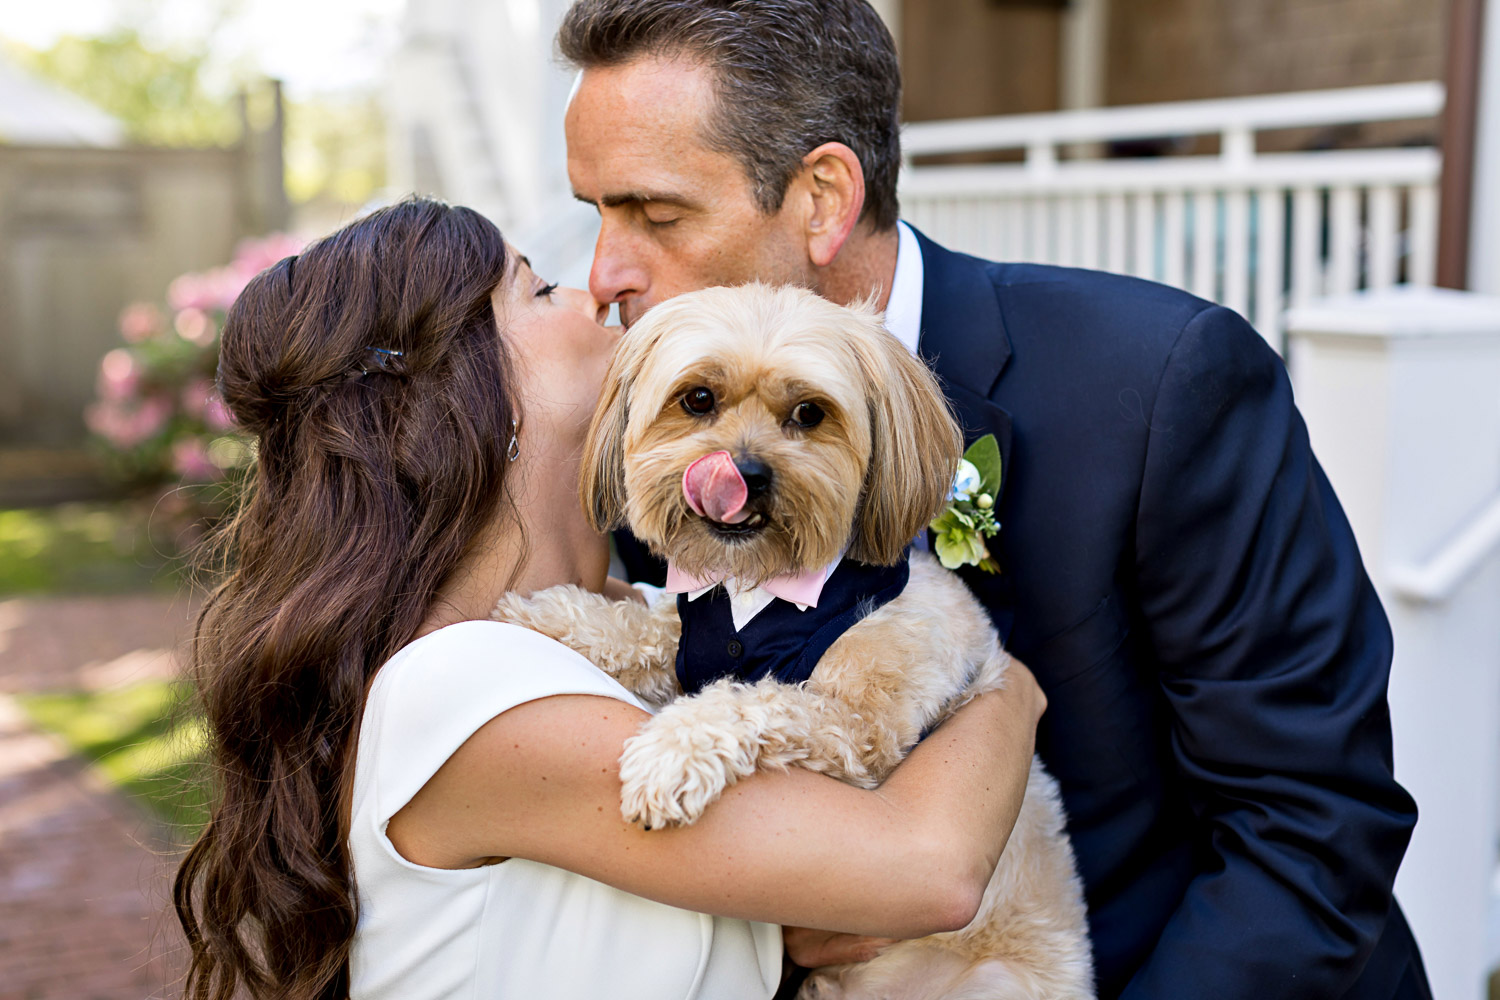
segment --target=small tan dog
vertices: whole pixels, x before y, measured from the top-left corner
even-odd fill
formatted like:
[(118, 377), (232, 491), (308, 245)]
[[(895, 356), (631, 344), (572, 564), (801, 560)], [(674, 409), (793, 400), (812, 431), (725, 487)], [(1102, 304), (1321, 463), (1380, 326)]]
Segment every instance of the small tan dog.
[[(920, 737), (971, 697), (1000, 684), (1008, 660), (984, 611), (958, 578), (921, 552), (906, 556), (907, 545), (945, 505), (963, 444), (934, 377), (882, 325), (872, 310), (840, 308), (807, 291), (753, 285), (685, 294), (651, 310), (620, 341), (585, 448), (581, 488), (590, 521), (601, 531), (623, 524), (670, 563), (669, 588), (686, 591), (676, 604), (617, 602), (568, 586), (501, 600), (494, 616), (550, 635), (583, 654), (659, 711), (627, 745), (621, 759), (622, 814), (649, 827), (693, 823), (726, 786), (760, 768), (799, 765), (866, 787), (876, 787)], [(974, 920), (961, 931), (896, 944), (870, 962), (819, 971), (805, 983), (801, 996), (823, 998), (1089, 998), (1094, 996), (1085, 909), (1056, 784), (1035, 761), (1020, 816)], [(774, 623), (769, 633), (755, 619), (774, 613), (793, 628), (804, 618), (819, 637), (801, 674), (787, 672), (805, 639)], [(793, 642), (792, 654), (755, 663), (755, 646), (773, 646)], [(810, 605), (771, 599), (777, 579)]]

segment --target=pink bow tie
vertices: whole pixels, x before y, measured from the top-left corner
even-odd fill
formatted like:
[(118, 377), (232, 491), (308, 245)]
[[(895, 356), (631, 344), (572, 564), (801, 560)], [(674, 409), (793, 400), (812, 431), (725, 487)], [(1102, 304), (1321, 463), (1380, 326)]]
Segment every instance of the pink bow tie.
[[(815, 607), (831, 570), (824, 568), (796, 574), (788, 574), (768, 579), (761, 584), (762, 589), (776, 597), (792, 603)], [(708, 588), (724, 582), (726, 577), (722, 575), (698, 577), (685, 573), (669, 562), (664, 590), (668, 593), (690, 593)]]

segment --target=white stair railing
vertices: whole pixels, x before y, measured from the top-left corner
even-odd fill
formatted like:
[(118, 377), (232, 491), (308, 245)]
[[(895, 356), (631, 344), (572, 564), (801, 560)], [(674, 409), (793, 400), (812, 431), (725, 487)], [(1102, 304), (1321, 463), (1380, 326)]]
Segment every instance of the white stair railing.
[[(1116, 271), (1176, 285), (1242, 312), (1280, 351), (1283, 310), (1328, 295), (1403, 284), (1431, 285), (1435, 271), (1439, 153), (1432, 147), (1333, 150), (1291, 153), (1257, 153), (1256, 134), (1264, 130), (1431, 118), (1443, 110), (1443, 88), (1434, 82), (1246, 98), (910, 124), (904, 129), (903, 216), (948, 246), (994, 259), (1035, 261)], [(1221, 152), (1214, 156), (1109, 159), (1061, 156), (1060, 146), (1218, 134)], [(1024, 149), (1024, 162), (956, 166), (912, 165), (913, 159), (953, 154), (997, 153)]]

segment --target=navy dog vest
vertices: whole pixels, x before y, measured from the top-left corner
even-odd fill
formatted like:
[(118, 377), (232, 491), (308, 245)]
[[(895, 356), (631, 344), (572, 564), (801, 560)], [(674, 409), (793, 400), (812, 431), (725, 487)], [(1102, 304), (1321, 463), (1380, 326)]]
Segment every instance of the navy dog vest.
[(773, 600), (739, 631), (735, 631), (728, 594), (722, 583), (691, 602), (686, 594), (679, 594), (676, 600), (682, 627), (675, 668), (683, 690), (690, 695), (723, 677), (751, 683), (769, 677), (790, 685), (805, 682), (824, 653), (846, 630), (902, 592), (909, 578), (909, 562), (905, 557), (895, 566), (874, 566), (845, 559), (836, 567), (821, 591), (818, 606), (803, 610), (780, 598)]

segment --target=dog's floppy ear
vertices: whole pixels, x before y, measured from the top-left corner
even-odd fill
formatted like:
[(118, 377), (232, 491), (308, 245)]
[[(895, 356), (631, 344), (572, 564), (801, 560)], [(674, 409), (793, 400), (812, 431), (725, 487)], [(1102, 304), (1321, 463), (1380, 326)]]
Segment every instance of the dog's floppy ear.
[(611, 360), (584, 445), (580, 471), (579, 494), (586, 520), (594, 531), (602, 533), (621, 526), (625, 517), (624, 439), (628, 416), (628, 399), (636, 365), (632, 356), (641, 353), (628, 351), (623, 339)]
[(962, 436), (934, 375), (897, 338), (886, 331), (877, 318), (870, 317), (868, 335), (858, 339), (871, 415), (872, 452), (861, 504), (849, 550), (850, 557), (861, 562), (885, 566), (897, 562), (910, 541), (940, 513), (949, 494), (962, 452)]

